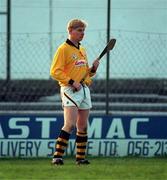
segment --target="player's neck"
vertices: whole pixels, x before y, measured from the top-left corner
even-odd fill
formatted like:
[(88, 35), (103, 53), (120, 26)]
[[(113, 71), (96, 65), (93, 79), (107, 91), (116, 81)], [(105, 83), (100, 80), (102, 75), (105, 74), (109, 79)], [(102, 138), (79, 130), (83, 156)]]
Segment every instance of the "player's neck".
[(79, 46), (79, 42), (71, 38), (68, 39), (77, 47)]

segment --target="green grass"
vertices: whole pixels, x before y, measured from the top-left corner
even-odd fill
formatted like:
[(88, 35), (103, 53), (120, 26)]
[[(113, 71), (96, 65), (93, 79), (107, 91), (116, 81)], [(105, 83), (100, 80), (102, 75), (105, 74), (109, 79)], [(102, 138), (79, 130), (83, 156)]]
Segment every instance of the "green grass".
[(54, 166), (50, 164), (51, 159), (40, 159), (42, 158), (36, 159), (0, 159), (0, 180), (7, 179), (15, 179), (19, 180), (28, 179), (60, 179), (58, 180), (64, 179), (68, 179), (72, 180), (79, 179), (77, 180), (88, 179), (93, 179), (97, 180), (110, 179), (112, 180), (117, 179), (123, 180), (127, 179), (127, 180), (131, 179), (138, 180), (136, 179), (151, 180), (155, 179), (158, 180), (163, 180), (167, 179), (167, 158), (139, 158), (135, 157), (131, 158), (89, 158), (92, 164), (83, 166), (76, 166), (74, 158), (65, 158), (65, 166)]

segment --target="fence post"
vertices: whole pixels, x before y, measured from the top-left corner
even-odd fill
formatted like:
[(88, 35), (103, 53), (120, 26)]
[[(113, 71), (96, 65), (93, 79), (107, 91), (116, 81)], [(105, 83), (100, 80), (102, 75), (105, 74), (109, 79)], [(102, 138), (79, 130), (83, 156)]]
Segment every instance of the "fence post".
[[(110, 114), (109, 113), (109, 76), (110, 76), (109, 72), (110, 66), (110, 60), (109, 51), (107, 54), (106, 72), (106, 115)], [(110, 38), (110, 2), (112, 1), (108, 0), (107, 5), (107, 43), (109, 42)]]
[(7, 3), (7, 41), (6, 45), (7, 51), (7, 57), (6, 55), (7, 59), (7, 81), (10, 81), (11, 77), (11, 0), (8, 0)]

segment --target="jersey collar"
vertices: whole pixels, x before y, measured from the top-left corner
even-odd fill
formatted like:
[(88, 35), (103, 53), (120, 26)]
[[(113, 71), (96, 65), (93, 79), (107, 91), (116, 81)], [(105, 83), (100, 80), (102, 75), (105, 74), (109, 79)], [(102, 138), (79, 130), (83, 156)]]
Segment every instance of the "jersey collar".
[(75, 48), (80, 49), (80, 43), (77, 44), (79, 44), (78, 47), (73, 44), (68, 38), (66, 41), (67, 45), (68, 44), (75, 47)]

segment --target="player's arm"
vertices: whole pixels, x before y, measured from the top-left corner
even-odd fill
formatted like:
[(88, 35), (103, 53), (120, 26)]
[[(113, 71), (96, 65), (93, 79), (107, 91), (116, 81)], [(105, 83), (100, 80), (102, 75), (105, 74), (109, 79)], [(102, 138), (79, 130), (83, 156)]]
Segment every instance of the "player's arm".
[(65, 57), (64, 50), (60, 48), (61, 49), (58, 49), (53, 59), (53, 60), (50, 70), (50, 74), (52, 78), (64, 84), (69, 85), (70, 85), (77, 91), (81, 89), (81, 84), (74, 81), (74, 80), (67, 76), (65, 72), (64, 73), (65, 60), (66, 58)]
[(94, 64), (93, 66), (94, 62), (92, 65), (92, 67), (89, 67), (88, 62), (88, 60), (85, 48), (83, 47), (81, 47), (81, 50), (84, 55), (85, 58), (87, 62), (86, 67), (87, 65), (87, 72), (83, 78), (84, 80), (87, 76), (91, 77), (95, 75), (96, 74), (96, 70), (98, 69), (94, 68)]
[(95, 75), (98, 67), (99, 65), (99, 59), (98, 59), (94, 60), (94, 61), (92, 65), (93, 66), (89, 68), (89, 76), (91, 77)]
[(71, 77), (68, 77), (64, 71), (65, 63), (65, 56), (64, 49), (60, 48), (56, 51), (56, 52), (51, 65), (50, 72), (51, 77), (56, 80), (64, 84), (69, 84), (70, 81), (71, 83), (71, 85), (73, 81), (69, 78)]

